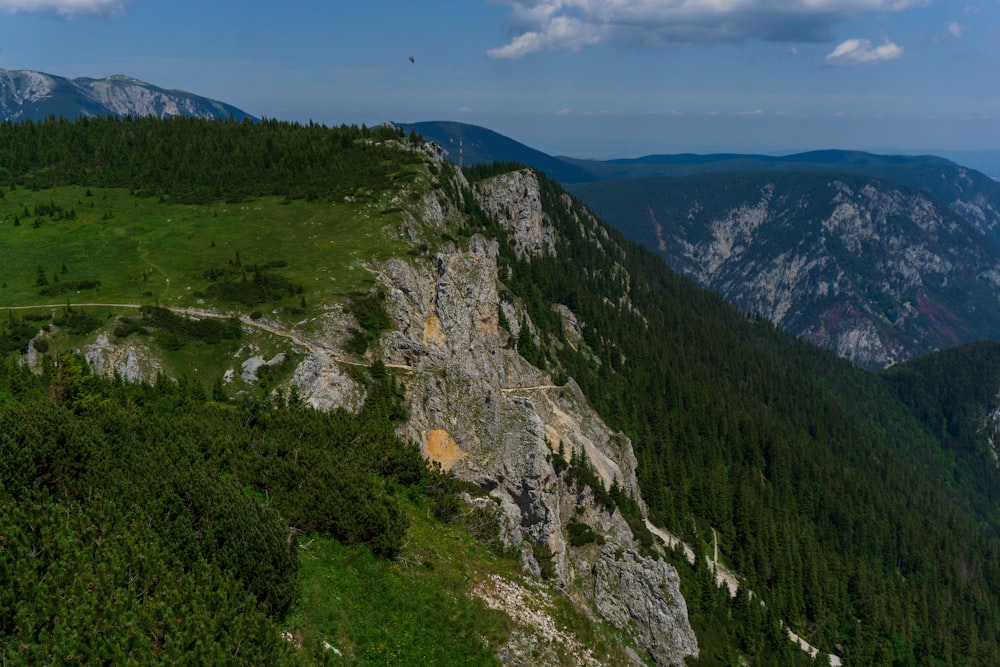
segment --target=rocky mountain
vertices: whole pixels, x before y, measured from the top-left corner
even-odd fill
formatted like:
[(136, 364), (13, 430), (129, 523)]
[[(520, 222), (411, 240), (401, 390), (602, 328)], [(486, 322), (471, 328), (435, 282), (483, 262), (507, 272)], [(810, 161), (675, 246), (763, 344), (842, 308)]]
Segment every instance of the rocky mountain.
[(747, 313), (758, 313), (798, 336), (867, 368), (880, 368), (933, 350), (1000, 335), (1000, 251), (973, 224), (922, 191), (863, 176), (801, 173), (742, 173), (610, 182), (580, 186), (575, 190), (605, 219), (658, 252), (672, 267), (724, 296)]
[[(54, 365), (53, 359), (80, 358), (96, 371), (135, 381), (174, 375), (173, 394), (128, 400), (206, 406), (251, 429), (236, 449), (255, 464), (241, 469), (221, 458), (232, 442), (222, 431), (189, 423), (191, 457), (226, 464), (203, 480), (205, 489), (227, 483), (237, 497), (276, 512), (279, 464), (295, 489), (306, 438), (296, 439), (305, 405), (331, 414), (324, 427), (341, 450), (310, 443), (324, 454), (371, 451), (381, 475), (401, 468), (392, 450), (379, 448), (383, 429), (412, 443), (440, 474), (433, 483), (463, 493), (449, 511), (453, 524), (431, 524), (432, 507), (423, 489), (355, 475), (385, 502), (412, 495), (421, 524), (400, 535), (378, 573), (401, 573), (416, 596), (420, 573), (448, 570), (446, 599), (479, 601), (499, 630), (487, 638), (457, 614), (439, 622), (500, 664), (597, 664), (685, 664), (810, 664), (817, 649), (832, 664), (920, 663), (995, 664), (1000, 653), (996, 605), (1000, 560), (989, 495), (972, 496), (952, 471), (949, 452), (883, 375), (866, 372), (777, 329), (762, 317), (745, 317), (719, 296), (668, 269), (660, 257), (627, 239), (544, 174), (510, 164), (455, 170), (435, 147), (391, 129), (105, 119), (77, 124), (13, 125), (3, 138), (24, 160), (8, 165), (0, 203), (0, 234), (7, 249), (3, 295), (11, 314), (0, 327), (2, 347), (54, 383), (34, 400), (64, 397), (69, 409), (110, 429), (114, 391), (92, 396), (80, 364)], [(868, 252), (906, 278), (907, 299), (943, 299), (954, 275), (944, 268), (960, 262), (937, 243), (970, 231), (965, 221), (920, 193), (860, 177), (823, 175), (803, 190), (772, 183), (762, 173), (731, 182), (727, 198), (692, 199), (686, 209), (726, 223), (697, 237), (716, 268), (761, 242), (828, 247), (831, 264)], [(288, 643), (312, 641), (320, 661), (334, 658), (322, 642), (380, 660), (401, 645), (346, 632), (358, 597), (384, 602), (383, 580), (373, 576), (357, 593), (339, 589), (322, 604), (324, 621), (289, 619)], [(302, 504), (379, 516), (364, 494), (329, 505), (321, 492)], [(54, 135), (65, 146), (102, 145), (104, 169), (82, 148), (54, 162), (42, 150)], [(36, 429), (31, 424), (8, 467), (23, 485)], [(908, 255), (892, 241), (898, 224), (919, 228), (923, 244)], [(139, 169), (137, 152), (175, 157), (170, 173)], [(361, 543), (343, 570), (372, 572), (376, 556)], [(485, 542), (498, 567), (486, 574), (465, 562)], [(298, 591), (305, 600), (337, 578), (328, 571)], [(326, 557), (308, 549), (310, 534), (297, 555), (312, 569)], [(71, 457), (52, 476), (69, 476), (84, 465)], [(371, 425), (356, 437), (340, 437), (359, 419)], [(827, 291), (852, 289), (832, 272)], [(115, 437), (94, 438), (87, 444), (99, 453)], [(417, 663), (420, 655), (396, 652), (390, 660)], [(566, 605), (572, 605), (584, 625), (568, 623)], [(136, 148), (136, 124), (150, 143)], [(199, 151), (180, 150), (198, 136)], [(271, 439), (280, 426), (289, 441)]]
[(231, 117), (238, 120), (253, 117), (243, 111), (227, 104), (179, 90), (166, 90), (124, 75), (114, 75), (99, 79), (87, 78), (70, 79), (32, 70), (0, 70), (0, 121), (42, 120), (50, 116), (73, 119), (83, 116), (152, 116), (166, 118), (184, 116), (225, 119)]
[(782, 156), (746, 155), (653, 155), (635, 159), (600, 161), (566, 160), (588, 171), (594, 180), (626, 180), (659, 176), (679, 176), (748, 172), (829, 173), (862, 175), (906, 187), (922, 190), (935, 199), (944, 203), (994, 241), (1000, 241), (1000, 183), (980, 172), (940, 157), (922, 156), (878, 155), (859, 151), (825, 150)]
[[(868, 368), (878, 368), (940, 348), (1000, 335), (996, 286), (997, 249), (1000, 244), (1000, 183), (975, 170), (935, 156), (886, 156), (854, 151), (819, 151), (779, 157), (759, 155), (652, 155), (640, 158), (602, 161), (555, 158), (488, 135), (472, 154), (474, 162), (520, 160), (548, 173), (593, 207), (602, 218), (660, 254), (675, 269), (718, 292), (746, 312), (763, 314), (789, 331)], [(450, 145), (458, 135), (481, 136), (483, 129), (452, 123), (423, 123), (412, 126), (429, 139)]]
[[(456, 122), (429, 121), (404, 125), (446, 149), (447, 158), (457, 164), (459, 139), (464, 139), (466, 165), (493, 161), (521, 163), (543, 171), (552, 178), (566, 185), (648, 178), (659, 176), (679, 177), (700, 174), (747, 172), (812, 172), (862, 175), (921, 190), (947, 205), (994, 241), (1000, 242), (1000, 181), (954, 161), (931, 155), (880, 155), (860, 151), (826, 150), (779, 156), (748, 154), (682, 154), (650, 155), (637, 158), (598, 160), (550, 156), (485, 128)], [(573, 190), (586, 198), (587, 188), (578, 187)], [(959, 154), (963, 157), (984, 158), (974, 154)], [(993, 162), (986, 160), (982, 163), (991, 166)]]

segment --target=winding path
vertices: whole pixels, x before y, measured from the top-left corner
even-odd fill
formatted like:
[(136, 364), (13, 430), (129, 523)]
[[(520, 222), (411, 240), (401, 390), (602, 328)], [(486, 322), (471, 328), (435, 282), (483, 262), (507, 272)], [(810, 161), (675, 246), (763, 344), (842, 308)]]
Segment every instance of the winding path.
[[(326, 355), (337, 363), (365, 368), (371, 364), (340, 356), (330, 345), (305, 338), (288, 329), (275, 326), (264, 321), (255, 320), (247, 315), (236, 315), (212, 310), (186, 307), (163, 306), (166, 310), (184, 316), (198, 318), (229, 319), (236, 317), (244, 326), (284, 338), (316, 355)], [(740, 584), (738, 577), (725, 566), (718, 562), (718, 545), (716, 540), (713, 558), (706, 554), (705, 558), (709, 566), (714, 572), (717, 586), (726, 586), (730, 596), (735, 596)], [(646, 519), (645, 526), (669, 548), (681, 545), (686, 559), (693, 565), (696, 556), (691, 546)], [(819, 656), (819, 650), (781, 623), (790, 639), (813, 658)], [(79, 307), (102, 307), (132, 309), (140, 309), (144, 304), (98, 303), (76, 303), (68, 305)], [(563, 388), (553, 384), (503, 388), (502, 392), (506, 394), (523, 391), (544, 391)], [(66, 303), (23, 306), (0, 306), (0, 310), (22, 310), (66, 307)], [(385, 363), (386, 367), (415, 373), (421, 369), (403, 364)], [(840, 667), (842, 660), (834, 654), (827, 654), (831, 666)]]

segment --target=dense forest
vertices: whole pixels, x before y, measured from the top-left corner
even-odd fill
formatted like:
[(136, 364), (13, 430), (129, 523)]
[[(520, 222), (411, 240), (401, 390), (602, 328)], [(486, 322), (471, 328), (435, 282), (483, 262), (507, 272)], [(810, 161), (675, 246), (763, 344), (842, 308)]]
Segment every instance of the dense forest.
[[(730, 597), (714, 586), (708, 568), (674, 557), (702, 651), (698, 664), (787, 664), (806, 659), (784, 637), (779, 618), (820, 648), (856, 665), (1000, 665), (1000, 550), (993, 492), (956, 470), (935, 405), (947, 411), (947, 397), (929, 393), (938, 376), (914, 364), (911, 377), (870, 374), (787, 336), (763, 319), (747, 319), (723, 301), (670, 271), (659, 258), (597, 223), (553, 182), (540, 175), (544, 208), (558, 235), (556, 255), (519, 260), (503, 227), (480, 211), (471, 192), (444, 178), (468, 219), (462, 231), (499, 239), (505, 295), (523, 305), (541, 337), (523, 341), (522, 354), (560, 380), (572, 376), (611, 427), (625, 432), (634, 443), (642, 492), (652, 519), (703, 550), (717, 537), (721, 555), (755, 594)], [(407, 538), (401, 497), (421, 496), (444, 516), (453, 511), (450, 481), (425, 467), (415, 447), (395, 437), (402, 387), (377, 363), (364, 375), (369, 397), (359, 415), (303, 408), (294, 396), (225, 400), (183, 380), (133, 386), (97, 378), (72, 354), (48, 359), (41, 377), (10, 361), (0, 368), (0, 591), (0, 644), (8, 660), (25, 664), (77, 659), (115, 663), (129, 650), (170, 662), (195, 653), (206, 662), (277, 663), (289, 657), (274, 625), (292, 606), (298, 567), (295, 530), (321, 534), (392, 558)], [(186, 120), (92, 119), (0, 125), (0, 183), (36, 189), (66, 185), (125, 188), (150, 198), (197, 203), (270, 195), (338, 200), (388, 188), (424, 157), (395, 145), (420, 140), (392, 130)], [(567, 345), (556, 303), (570, 307), (584, 324), (582, 345)], [(9, 355), (21, 353), (24, 328), (11, 317)], [(466, 171), (473, 182), (513, 167), (494, 164)], [(902, 389), (920, 386), (921, 414)]]
[(314, 411), (289, 394), (276, 402), (250, 396), (235, 402), (213, 402), (198, 384), (161, 379), (155, 386), (116, 382), (90, 374), (78, 358), (65, 353), (37, 376), (10, 359), (0, 365), (0, 651), (9, 664), (140, 662), (222, 664), (278, 664), (293, 659), (289, 644), (279, 638), (278, 626), (298, 596), (299, 536), (328, 535), (346, 545), (364, 545), (374, 554), (388, 559), (398, 554), (408, 526), (400, 501), (404, 494), (426, 496), (429, 509), (443, 515), (453, 511), (455, 481), (426, 467), (416, 447), (395, 437), (393, 424), (403, 417), (398, 383), (377, 369), (370, 374), (368, 399), (359, 414)]
[(249, 120), (220, 122), (194, 118), (178, 118), (167, 122), (154, 118), (82, 118), (73, 122), (58, 120), (0, 124), (0, 182), (23, 184), (34, 189), (70, 184), (125, 188), (142, 196), (167, 198), (175, 202), (201, 204), (217, 201), (240, 201), (253, 196), (276, 195), (291, 198), (339, 199), (389, 187), (406, 165), (421, 158), (390, 144), (406, 139), (398, 130), (384, 125), (373, 128), (346, 126), (331, 128), (317, 124), (299, 125), (268, 120), (258, 123)]
[[(535, 361), (575, 378), (610, 425), (623, 429), (634, 441), (642, 490), (654, 520), (694, 543), (708, 544), (717, 534), (721, 551), (774, 615), (784, 619), (813, 643), (842, 655), (848, 664), (995, 664), (999, 659), (1000, 548), (995, 519), (996, 496), (979, 493), (970, 478), (955, 480), (947, 466), (949, 455), (879, 377), (785, 335), (766, 320), (744, 318), (729, 305), (669, 271), (655, 255), (608, 229), (607, 240), (589, 237), (580, 222), (589, 215), (579, 202), (567, 208), (558, 185), (542, 177), (544, 207), (560, 234), (556, 256), (518, 260), (500, 225), (470, 209), (481, 230), (500, 238), (503, 260), (512, 277), (506, 284), (527, 306), (534, 323), (550, 335)], [(734, 613), (697, 594), (686, 597), (701, 632), (720, 633), (729, 627), (731, 636), (703, 652), (702, 664), (731, 664), (727, 646), (740, 642), (723, 618)], [(586, 324), (583, 347), (562, 346), (562, 321), (550, 307), (554, 302), (568, 305)], [(472, 178), (483, 178), (513, 167), (502, 164), (471, 169)], [(983, 525), (976, 516), (994, 517)]]

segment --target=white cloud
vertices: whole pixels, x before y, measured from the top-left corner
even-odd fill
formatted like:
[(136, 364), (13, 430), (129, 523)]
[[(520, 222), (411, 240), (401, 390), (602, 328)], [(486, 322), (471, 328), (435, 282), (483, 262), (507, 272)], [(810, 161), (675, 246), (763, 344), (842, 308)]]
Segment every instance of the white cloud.
[(519, 58), (529, 54), (547, 50), (575, 52), (585, 47), (600, 44), (656, 47), (697, 43), (730, 42), (736, 43), (752, 39), (791, 42), (811, 42), (832, 40), (832, 27), (865, 12), (892, 12), (923, 4), (929, 0), (494, 0), (511, 8), (506, 24), (511, 36), (508, 44), (488, 50), (488, 56), (496, 58)]
[(825, 59), (825, 63), (833, 65), (851, 65), (875, 63), (880, 61), (896, 59), (902, 56), (903, 48), (893, 42), (887, 41), (879, 46), (873, 46), (869, 40), (863, 39), (849, 39), (839, 44)]
[(122, 0), (0, 0), (0, 11), (5, 11), (9, 13), (32, 12), (53, 13), (68, 17), (77, 14), (107, 15), (117, 13), (123, 10), (126, 3)]
[(956, 21), (952, 21), (947, 24), (947, 31), (950, 36), (957, 38), (962, 38), (964, 31), (964, 26)]
[(572, 52), (578, 51), (583, 47), (597, 44), (604, 40), (603, 29), (599, 26), (588, 24), (571, 17), (555, 16), (548, 20), (542, 31), (529, 30), (517, 36), (505, 46), (488, 50), (487, 55), (496, 58), (519, 58), (531, 53), (543, 50), (562, 50)]

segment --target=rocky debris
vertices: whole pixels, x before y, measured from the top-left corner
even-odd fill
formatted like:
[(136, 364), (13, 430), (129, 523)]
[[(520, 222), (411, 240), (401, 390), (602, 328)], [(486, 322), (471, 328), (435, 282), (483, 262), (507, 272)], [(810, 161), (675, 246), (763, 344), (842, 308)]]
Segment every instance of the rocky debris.
[(511, 235), (515, 251), (519, 258), (526, 259), (536, 256), (555, 254), (555, 230), (545, 219), (538, 180), (533, 171), (525, 169), (504, 174), (477, 184), (478, 201), (485, 211), (497, 219)]
[(566, 339), (566, 342), (575, 348), (583, 341), (583, 326), (576, 316), (574, 312), (563, 304), (557, 304), (553, 307), (559, 315), (562, 321)]
[(296, 368), (290, 382), (295, 386), (302, 400), (313, 408), (326, 411), (338, 408), (342, 408), (355, 413), (361, 409), (366, 395), (364, 389), (343, 371), (329, 355), (314, 352), (304, 359)]
[(602, 549), (593, 566), (594, 590), (594, 603), (601, 614), (617, 626), (637, 635), (635, 639), (647, 648), (658, 665), (681, 665), (688, 656), (697, 657), (699, 653), (696, 637), (688, 622), (686, 604), (679, 591), (679, 577), (676, 571), (663, 561), (644, 557), (632, 551), (617, 552), (615, 547), (609, 545)]
[(559, 629), (549, 611), (551, 603), (548, 593), (537, 587), (530, 589), (526, 586), (494, 574), (471, 589), (472, 595), (482, 600), (489, 608), (502, 611), (517, 622), (523, 631), (512, 633), (510, 640), (500, 651), (501, 662), (506, 665), (563, 665), (556, 650), (557, 646), (574, 659), (573, 665), (598, 665), (591, 652), (575, 635)]
[(286, 354), (280, 353), (270, 359), (265, 361), (262, 356), (254, 356), (244, 361), (241, 365), (242, 372), (241, 379), (248, 384), (253, 384), (258, 380), (257, 373), (262, 367), (276, 366), (284, 362), (286, 358)]
[(113, 342), (107, 332), (101, 332), (93, 343), (84, 348), (84, 357), (92, 372), (107, 376), (116, 375), (129, 382), (153, 382), (162, 371), (162, 364), (146, 347), (138, 345), (130, 340), (121, 345)]

